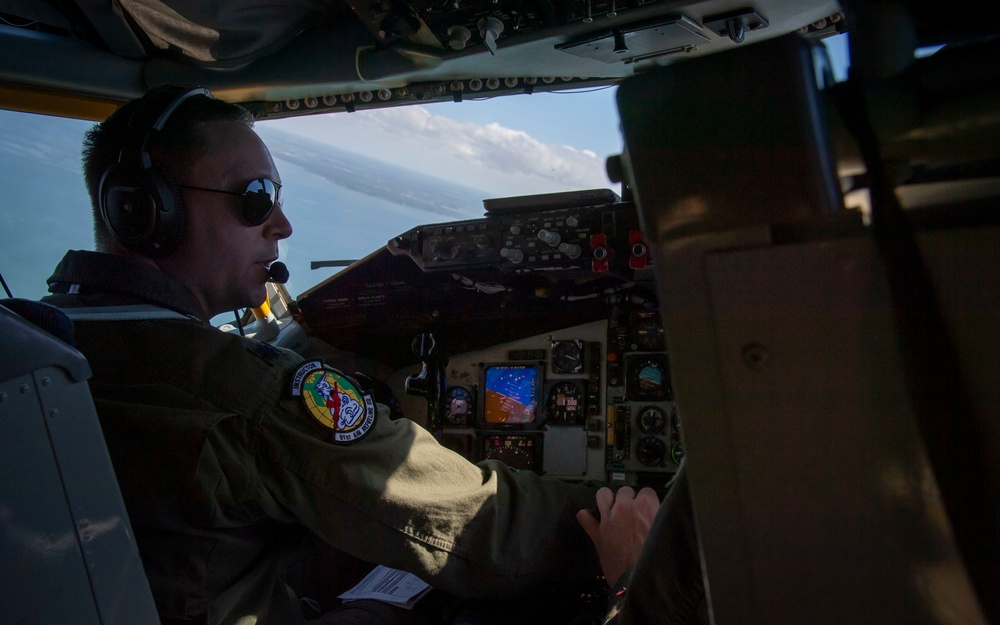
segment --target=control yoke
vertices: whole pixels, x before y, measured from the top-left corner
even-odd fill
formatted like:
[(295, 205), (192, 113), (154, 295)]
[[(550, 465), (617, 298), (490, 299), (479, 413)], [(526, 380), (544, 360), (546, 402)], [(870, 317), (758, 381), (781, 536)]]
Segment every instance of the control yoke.
[(443, 425), (441, 402), (446, 395), (447, 385), (445, 369), (449, 358), (439, 353), (435, 337), (430, 333), (422, 333), (415, 337), (411, 345), (413, 351), (420, 359), (422, 363), (422, 368), (419, 374), (408, 376), (405, 382), (405, 391), (409, 394), (424, 397), (427, 403), (428, 429), (432, 432), (440, 431)]

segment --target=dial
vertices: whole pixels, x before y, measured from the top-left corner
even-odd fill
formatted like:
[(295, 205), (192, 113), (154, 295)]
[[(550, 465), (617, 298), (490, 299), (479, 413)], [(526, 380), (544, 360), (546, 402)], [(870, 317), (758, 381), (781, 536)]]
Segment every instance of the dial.
[(684, 457), (684, 450), (682, 441), (678, 440), (672, 443), (671, 450), (671, 457), (673, 461), (676, 466), (680, 466), (681, 463)]
[(684, 456), (684, 447), (680, 437), (680, 432), (676, 408), (671, 413), (671, 445), (670, 450), (671, 458), (676, 466), (680, 466)]
[(455, 387), (450, 387), (447, 392), (446, 417), (448, 424), (454, 426), (464, 426), (470, 423), (474, 410), (474, 401), (472, 393), (464, 387), (457, 386)]
[(662, 432), (666, 423), (666, 415), (661, 409), (655, 406), (648, 406), (641, 411), (637, 419), (638, 429), (645, 434), (657, 434)]
[(564, 424), (575, 424), (581, 422), (584, 411), (584, 394), (582, 381), (561, 381), (553, 384), (550, 388), (546, 399), (547, 423)]
[(583, 371), (584, 341), (580, 340), (557, 340), (552, 342), (551, 352), (552, 366), (553, 373), (579, 373)]
[(640, 462), (646, 466), (661, 466), (666, 454), (666, 446), (661, 439), (654, 437), (644, 437), (637, 443), (637, 455)]
[(626, 389), (629, 399), (643, 401), (657, 401), (668, 400), (672, 398), (668, 367), (665, 354), (644, 354), (632, 356), (627, 359), (627, 368)]

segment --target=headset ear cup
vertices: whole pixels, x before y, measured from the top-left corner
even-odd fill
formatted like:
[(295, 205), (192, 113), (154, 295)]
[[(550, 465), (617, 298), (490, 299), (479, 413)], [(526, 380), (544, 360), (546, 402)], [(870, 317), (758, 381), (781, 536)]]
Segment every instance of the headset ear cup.
[(140, 250), (145, 246), (155, 226), (156, 214), (153, 198), (149, 196), (144, 180), (145, 176), (142, 171), (126, 164), (119, 163), (108, 169), (102, 177), (99, 192), (101, 215), (110, 232), (120, 244), (129, 249)]
[(181, 189), (170, 174), (154, 165), (147, 173), (148, 183), (150, 194), (156, 198), (156, 224), (150, 238), (148, 253), (155, 256), (160, 256), (168, 254), (175, 250), (183, 237), (185, 222), (185, 209)]
[(181, 241), (185, 228), (184, 210), (180, 188), (165, 171), (157, 168), (148, 151), (150, 141), (163, 130), (171, 116), (182, 104), (195, 97), (214, 98), (206, 88), (178, 85), (151, 89), (135, 106), (127, 120), (127, 126), (120, 129), (126, 139), (120, 150), (117, 163), (111, 165), (101, 178), (98, 191), (99, 211), (112, 236), (125, 248), (139, 251), (150, 256), (161, 256), (171, 253)]
[(102, 179), (99, 191), (101, 214), (110, 232), (124, 247), (152, 256), (160, 256), (171, 253), (179, 243), (184, 231), (183, 203), (179, 187), (167, 173), (155, 167), (145, 170), (138, 170), (125, 164), (117, 164), (106, 172)]

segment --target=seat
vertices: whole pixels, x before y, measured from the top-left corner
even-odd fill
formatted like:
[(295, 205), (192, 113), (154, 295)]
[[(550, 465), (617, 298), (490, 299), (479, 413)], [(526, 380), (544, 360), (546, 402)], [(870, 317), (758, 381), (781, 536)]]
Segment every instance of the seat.
[[(997, 595), (1000, 462), (1000, 391), (996, 382), (1000, 229), (995, 185), (979, 192), (978, 162), (961, 134), (971, 123), (937, 124), (920, 81), (893, 84), (872, 79), (871, 97), (852, 97), (846, 104), (847, 118), (927, 123), (885, 137), (935, 137), (936, 147), (890, 149), (892, 167), (868, 153), (865, 164), (871, 187), (871, 225), (840, 201), (824, 103), (833, 98), (822, 58), (807, 41), (790, 35), (738, 50), (657, 69), (623, 81), (617, 95), (633, 189), (653, 253), (702, 566), (713, 623), (1000, 623)], [(884, 20), (853, 23), (852, 40), (872, 47), (872, 59), (914, 59), (913, 36), (881, 37)], [(898, 186), (886, 172), (929, 162), (945, 186), (935, 188), (924, 179)], [(941, 100), (950, 111), (973, 111), (975, 79), (968, 86), (943, 88), (956, 100)], [(995, 161), (995, 142), (975, 141), (994, 150), (981, 159)], [(908, 67), (891, 76), (924, 76)]]
[(72, 346), (72, 325), (59, 309), (39, 302), (10, 299), (0, 301), (0, 438), (3, 478), (0, 482), (0, 609), (4, 622), (51, 624), (88, 624), (160, 623), (88, 386), (91, 371), (85, 357)]

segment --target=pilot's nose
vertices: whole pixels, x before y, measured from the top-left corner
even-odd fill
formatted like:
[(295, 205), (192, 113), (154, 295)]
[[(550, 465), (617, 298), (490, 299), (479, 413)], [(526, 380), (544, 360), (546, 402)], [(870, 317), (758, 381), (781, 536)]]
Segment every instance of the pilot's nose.
[(287, 238), (292, 234), (293, 230), (290, 222), (284, 214), (282, 207), (278, 206), (272, 212), (265, 224), (264, 234), (269, 238), (283, 239)]

